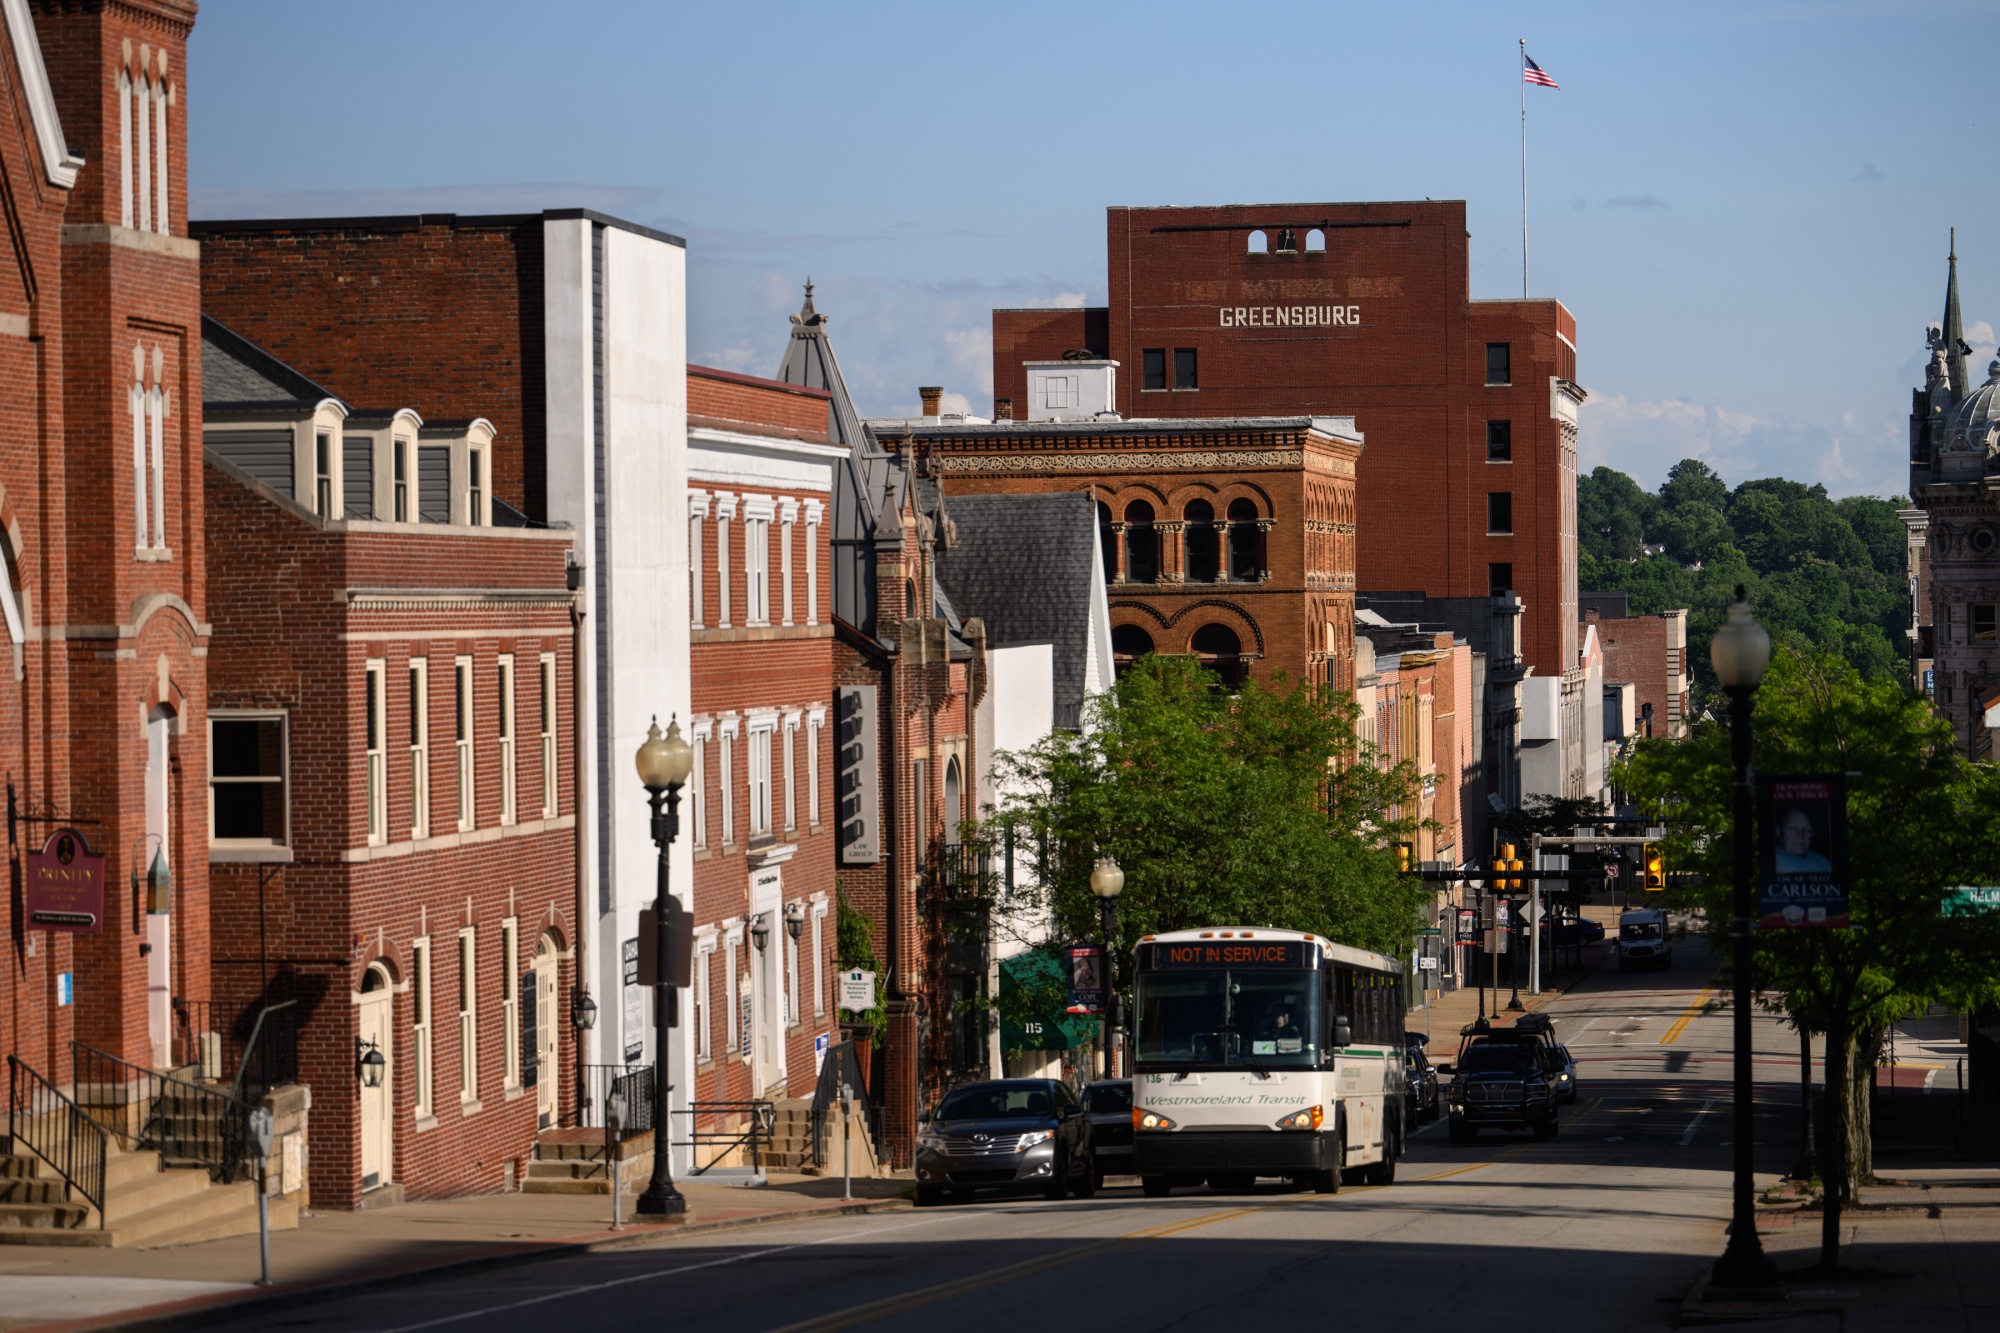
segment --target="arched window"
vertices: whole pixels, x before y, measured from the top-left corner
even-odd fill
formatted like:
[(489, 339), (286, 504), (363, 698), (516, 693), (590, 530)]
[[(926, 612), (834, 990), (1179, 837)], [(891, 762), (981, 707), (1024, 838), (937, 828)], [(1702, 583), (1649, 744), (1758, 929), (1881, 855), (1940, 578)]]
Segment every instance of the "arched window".
[(1184, 544), (1187, 582), (1216, 582), (1220, 576), (1220, 538), (1214, 523), (1214, 508), (1207, 500), (1196, 499), (1189, 502), (1184, 509)]
[(1305, 249), (1309, 253), (1322, 253), (1326, 250), (1325, 232), (1319, 228), (1308, 230)]
[(963, 817), (962, 779), (959, 761), (956, 756), (948, 758), (944, 781), (944, 836), (947, 845), (956, 846), (960, 841), (960, 827)]
[(1150, 635), (1140, 626), (1126, 624), (1113, 627), (1111, 634), (1115, 672), (1122, 675), (1139, 659), (1154, 651), (1154, 643)]
[(1231, 502), (1228, 508), (1228, 531), (1230, 554), (1230, 578), (1253, 581), (1260, 578), (1265, 565), (1263, 536), (1256, 504), (1246, 497)]
[(1241, 685), (1244, 673), (1244, 665), (1241, 653), (1241, 642), (1237, 634), (1226, 625), (1210, 624), (1197, 629), (1190, 642), (1190, 647), (1203, 666), (1218, 676), (1224, 686), (1233, 690)]
[(906, 605), (905, 614), (906, 618), (916, 618), (918, 614), (917, 590), (914, 581), (906, 581)]
[(1268, 253), (1268, 242), (1266, 234), (1262, 229), (1250, 231), (1248, 239), (1247, 248), (1248, 253), (1257, 254), (1263, 254)]
[(1108, 504), (1100, 501), (1096, 504), (1098, 527), (1104, 576), (1106, 583), (1114, 582), (1117, 570), (1118, 537), (1113, 525), (1112, 512)]
[(1276, 253), (1295, 253), (1297, 249), (1296, 234), (1292, 228), (1283, 228), (1278, 231)]
[(1157, 531), (1154, 525), (1155, 511), (1148, 501), (1136, 500), (1127, 505), (1125, 512), (1125, 538), (1126, 550), (1125, 577), (1128, 582), (1152, 583), (1157, 581), (1159, 548)]

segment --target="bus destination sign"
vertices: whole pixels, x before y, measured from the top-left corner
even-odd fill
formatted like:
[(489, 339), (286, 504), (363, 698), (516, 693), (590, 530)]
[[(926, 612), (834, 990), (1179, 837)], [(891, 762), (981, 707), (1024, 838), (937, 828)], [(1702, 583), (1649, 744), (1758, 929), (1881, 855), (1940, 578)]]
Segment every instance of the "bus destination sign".
[(1204, 940), (1190, 942), (1156, 943), (1152, 945), (1151, 966), (1154, 971), (1184, 968), (1237, 968), (1303, 969), (1313, 966), (1307, 955), (1307, 946), (1301, 941), (1261, 941)]

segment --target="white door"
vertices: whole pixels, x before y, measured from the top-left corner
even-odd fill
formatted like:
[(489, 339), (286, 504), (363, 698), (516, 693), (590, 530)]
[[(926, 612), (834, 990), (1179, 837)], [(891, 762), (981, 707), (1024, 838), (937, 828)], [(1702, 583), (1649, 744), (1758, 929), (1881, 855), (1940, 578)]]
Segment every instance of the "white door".
[(557, 1040), (557, 1002), (559, 962), (553, 937), (544, 934), (539, 943), (534, 967), (536, 1063), (538, 1126), (545, 1129), (554, 1126), (557, 1114), (559, 1086)]
[(766, 1097), (783, 1079), (784, 1025), (780, 1009), (783, 930), (777, 919), (779, 913), (772, 911), (765, 920), (772, 927), (766, 948), (755, 952), (754, 970), (756, 1003), (755, 1012), (755, 1097)]
[[(172, 719), (165, 711), (156, 708), (146, 727), (148, 743), (145, 794), (147, 835), (138, 870), (144, 895), (147, 875), (156, 854), (163, 855), (171, 868), (168, 785), (169, 781), (169, 731)], [(171, 989), (172, 915), (166, 914), (146, 916), (148, 952), (147, 959), (148, 1023), (154, 1068), (164, 1070), (171, 1067)]]
[(392, 1046), (392, 1007), (389, 980), (382, 967), (370, 967), (364, 977), (362, 998), (357, 1007), (357, 1064), (371, 1042), (384, 1059), (380, 1086), (369, 1087), (365, 1078), (359, 1079), (362, 1186), (365, 1191), (378, 1188), (393, 1179)]

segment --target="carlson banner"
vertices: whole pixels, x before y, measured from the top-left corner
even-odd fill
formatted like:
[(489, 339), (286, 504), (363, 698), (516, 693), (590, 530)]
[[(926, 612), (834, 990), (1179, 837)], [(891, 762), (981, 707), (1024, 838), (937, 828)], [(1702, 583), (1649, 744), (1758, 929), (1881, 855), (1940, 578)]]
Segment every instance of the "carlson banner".
[(1099, 946), (1070, 946), (1067, 951), (1070, 977), (1069, 994), (1066, 1012), (1073, 1015), (1102, 1013), (1108, 1008), (1109, 994), (1105, 953)]
[(103, 930), (105, 891), (105, 856), (92, 851), (82, 832), (63, 827), (51, 834), (40, 851), (30, 851), (26, 858), (25, 904), (30, 929), (96, 932)]
[(1772, 775), (1761, 778), (1759, 796), (1760, 853), (1759, 862), (1759, 929), (1844, 929), (1850, 926), (1845, 838), (1845, 788), (1842, 774), (1819, 775)]

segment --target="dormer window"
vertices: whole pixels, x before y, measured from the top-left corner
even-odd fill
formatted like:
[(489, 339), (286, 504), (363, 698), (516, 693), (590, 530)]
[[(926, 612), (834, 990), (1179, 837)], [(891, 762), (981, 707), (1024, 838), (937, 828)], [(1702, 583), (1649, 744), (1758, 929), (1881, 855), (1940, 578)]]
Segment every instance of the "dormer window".
[(314, 461), (314, 511), (322, 517), (330, 519), (335, 517), (333, 510), (333, 492), (334, 486), (332, 452), (332, 438), (327, 432), (318, 432), (315, 438)]
[(476, 526), (484, 523), (486, 487), (485, 476), (485, 455), (483, 450), (473, 449), (469, 451), (468, 524)]
[(396, 437), (392, 445), (393, 469), (393, 521), (403, 523), (412, 521), (413, 515), (410, 500), (411, 461), (409, 455), (411, 446), (408, 440)]

